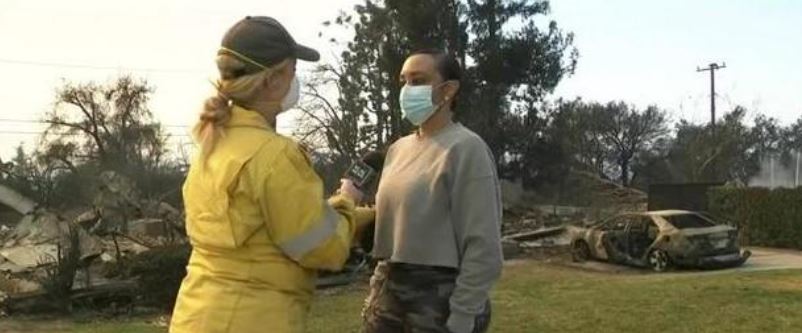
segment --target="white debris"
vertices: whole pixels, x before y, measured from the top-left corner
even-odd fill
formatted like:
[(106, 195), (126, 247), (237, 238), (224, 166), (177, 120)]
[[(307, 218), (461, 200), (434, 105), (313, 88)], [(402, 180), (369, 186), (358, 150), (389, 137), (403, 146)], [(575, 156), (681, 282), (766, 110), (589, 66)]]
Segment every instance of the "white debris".
[(55, 262), (58, 252), (58, 247), (54, 244), (42, 244), (36, 245), (18, 246), (0, 249), (0, 255), (13, 264), (26, 268), (33, 268), (51, 262)]

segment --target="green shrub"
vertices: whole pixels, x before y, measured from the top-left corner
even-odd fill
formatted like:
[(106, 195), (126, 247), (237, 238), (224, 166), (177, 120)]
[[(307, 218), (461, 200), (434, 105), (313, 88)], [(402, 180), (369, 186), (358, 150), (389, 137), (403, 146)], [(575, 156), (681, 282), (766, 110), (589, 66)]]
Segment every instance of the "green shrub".
[(743, 243), (747, 245), (798, 249), (802, 249), (802, 188), (790, 189), (742, 188), (719, 187), (709, 190), (710, 208), (710, 213), (715, 217), (738, 226), (741, 230)]

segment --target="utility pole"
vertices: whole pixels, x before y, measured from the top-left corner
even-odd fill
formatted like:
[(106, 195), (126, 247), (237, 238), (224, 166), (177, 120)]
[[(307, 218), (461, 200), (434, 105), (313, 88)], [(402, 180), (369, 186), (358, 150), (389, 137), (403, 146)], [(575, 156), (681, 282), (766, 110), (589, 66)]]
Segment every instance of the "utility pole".
[(799, 187), (799, 159), (801, 154), (802, 156), (802, 152), (798, 151), (796, 153), (796, 174), (794, 182), (794, 187)]
[(775, 180), (775, 158), (773, 154), (772, 154), (770, 158), (770, 189), (774, 189), (776, 185)]
[(710, 87), (711, 95), (710, 93), (711, 103), (711, 124), (715, 130), (715, 122), (716, 118), (715, 111), (716, 111), (715, 104), (715, 71), (726, 68), (726, 63), (723, 63), (720, 65), (716, 63), (711, 63), (705, 68), (701, 68), (697, 67), (697, 72), (701, 72), (708, 71), (710, 72)]
[[(716, 116), (715, 99), (716, 95), (715, 90), (715, 71), (721, 69), (726, 68), (726, 63), (723, 63), (720, 65), (716, 63), (711, 63), (705, 68), (701, 68), (697, 67), (697, 72), (710, 71), (710, 83), (711, 115), (711, 140), (712, 144), (717, 145), (718, 143), (716, 135)], [(712, 174), (715, 181), (718, 176), (718, 171), (717, 164), (715, 158), (714, 156), (711, 164), (712, 168)], [(715, 155), (715, 148), (714, 153)]]

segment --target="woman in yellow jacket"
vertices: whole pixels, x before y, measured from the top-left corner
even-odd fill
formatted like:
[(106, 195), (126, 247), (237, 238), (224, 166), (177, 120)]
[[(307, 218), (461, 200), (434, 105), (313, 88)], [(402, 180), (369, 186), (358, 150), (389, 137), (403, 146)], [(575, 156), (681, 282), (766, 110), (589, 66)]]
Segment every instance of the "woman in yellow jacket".
[(177, 300), (170, 327), (170, 333), (264, 333), (302, 332), (315, 285), (316, 269), (340, 269), (347, 258), (358, 224), (355, 217), (355, 203), (363, 196), (350, 182), (344, 181), (338, 195), (324, 201), (323, 185), (305, 154), (294, 141), (275, 133), (276, 115), (292, 107), (299, 98), (299, 85), (295, 73), (296, 60), (316, 61), (320, 56), (315, 50), (297, 44), (279, 22), (269, 17), (247, 17), (236, 24), (224, 36), (217, 58), (220, 78), (216, 85), (219, 94), (207, 100), (194, 134), (202, 149), (193, 163), (183, 189), (187, 216), (187, 230), (193, 250)]

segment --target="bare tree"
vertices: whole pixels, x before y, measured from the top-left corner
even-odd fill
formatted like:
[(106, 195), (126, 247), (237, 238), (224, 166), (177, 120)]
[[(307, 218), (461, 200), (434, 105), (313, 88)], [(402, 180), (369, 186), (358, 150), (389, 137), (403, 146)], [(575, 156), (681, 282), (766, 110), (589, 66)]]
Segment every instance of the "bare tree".
[(121, 170), (134, 168), (147, 170), (159, 167), (165, 152), (165, 138), (161, 125), (153, 119), (147, 105), (152, 89), (143, 81), (138, 81), (129, 76), (123, 76), (111, 84), (101, 85), (92, 82), (83, 84), (66, 83), (57, 90), (57, 97), (54, 109), (46, 115), (44, 121), (50, 125), (43, 136), (43, 157), (46, 163), (57, 163), (65, 168), (74, 170), (76, 165), (89, 161), (97, 161), (103, 169)]
[(298, 127), (293, 134), (304, 144), (319, 151), (325, 152), (338, 158), (353, 159), (357, 157), (360, 150), (366, 146), (359, 138), (359, 114), (348, 113), (343, 111), (339, 102), (331, 99), (341, 96), (341, 69), (329, 64), (317, 66), (311, 76), (307, 79), (303, 89), (305, 98), (299, 107), (301, 114), (297, 119)]

